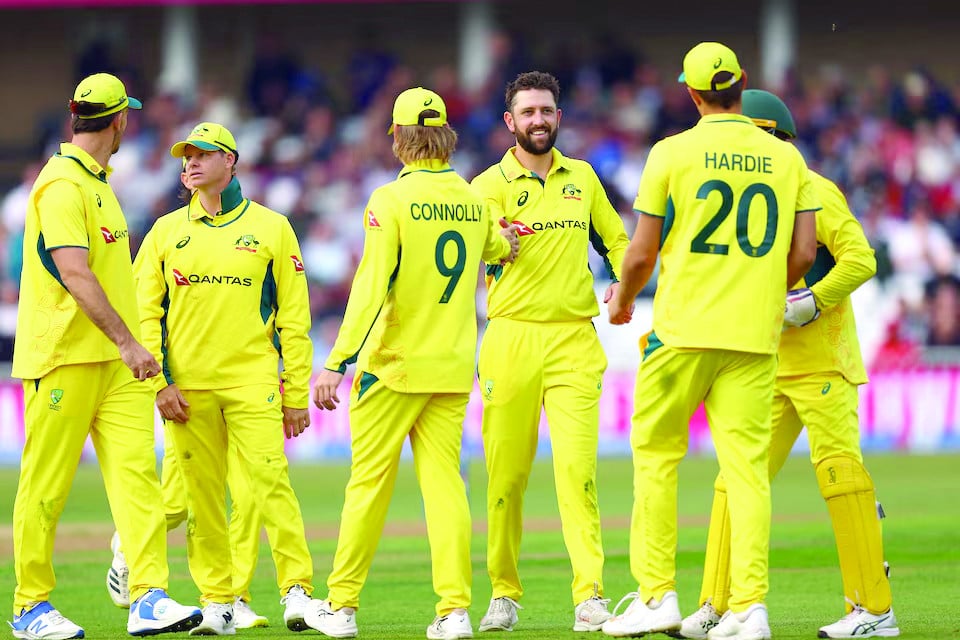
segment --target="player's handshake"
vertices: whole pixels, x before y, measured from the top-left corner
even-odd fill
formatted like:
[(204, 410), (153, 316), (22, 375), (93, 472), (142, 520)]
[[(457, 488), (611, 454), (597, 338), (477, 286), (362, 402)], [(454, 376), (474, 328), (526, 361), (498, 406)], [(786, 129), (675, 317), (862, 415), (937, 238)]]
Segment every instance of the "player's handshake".
[(511, 263), (517, 258), (519, 251), (519, 243), (518, 228), (515, 224), (509, 223), (503, 216), (498, 220), (501, 228), (500, 234), (507, 239), (511, 247), (511, 251), (509, 255), (501, 260), (501, 264)]
[(816, 320), (821, 315), (813, 292), (809, 288), (795, 289), (787, 292), (785, 311), (783, 323), (784, 329), (792, 327), (802, 327)]

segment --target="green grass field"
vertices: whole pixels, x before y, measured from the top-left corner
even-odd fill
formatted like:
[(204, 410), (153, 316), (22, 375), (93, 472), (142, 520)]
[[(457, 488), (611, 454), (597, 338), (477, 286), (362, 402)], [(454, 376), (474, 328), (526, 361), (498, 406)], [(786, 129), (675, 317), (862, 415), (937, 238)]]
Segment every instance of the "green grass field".
[[(960, 512), (956, 500), (960, 470), (960, 455), (918, 456), (870, 456), (867, 461), (888, 516), (884, 523), (886, 555), (891, 565), (895, 608), (904, 638), (960, 638), (960, 623), (955, 616), (960, 598)], [(843, 599), (831, 528), (808, 460), (794, 456), (774, 483), (774, 516), (770, 556), (771, 588), (768, 600), (772, 632), (776, 639), (815, 638), (818, 626), (834, 621), (842, 613)], [(421, 520), (421, 504), (411, 464), (403, 464), (385, 534), (364, 592), (358, 618), (361, 638), (422, 638), (432, 618), (435, 599), (431, 589), (429, 553)], [(112, 529), (97, 466), (82, 466), (61, 523), (56, 560), (59, 585), (51, 600), (63, 613), (85, 627), (88, 639), (125, 637), (126, 611), (113, 607), (104, 589), (104, 575), (110, 560), (109, 540)], [(526, 590), (520, 622), (511, 639), (584, 637), (572, 632), (571, 574), (560, 532), (549, 461), (538, 461), (528, 490), (525, 511), (529, 526), (523, 540), (522, 574)], [(716, 461), (697, 457), (681, 465), (678, 589), (682, 613), (688, 614), (696, 607)], [(326, 595), (325, 578), (331, 567), (337, 521), (348, 470), (346, 465), (292, 467), (292, 478), (302, 504), (314, 560), (318, 598)], [(606, 595), (615, 601), (637, 587), (628, 570), (628, 528), (632, 497), (630, 460), (602, 458), (598, 481), (604, 525)], [(491, 595), (485, 569), (485, 472), (481, 459), (470, 464), (470, 498), (474, 519), (474, 604), (470, 612), (475, 629)], [(253, 591), (255, 609), (270, 617), (272, 628), (240, 631), (250, 638), (292, 637), (284, 627), (269, 549), (264, 543)], [(0, 468), (0, 603), (10, 606), (15, 581), (11, 559), (10, 524), (17, 469)], [(182, 531), (170, 534), (171, 593), (184, 603), (198, 597), (187, 571)]]

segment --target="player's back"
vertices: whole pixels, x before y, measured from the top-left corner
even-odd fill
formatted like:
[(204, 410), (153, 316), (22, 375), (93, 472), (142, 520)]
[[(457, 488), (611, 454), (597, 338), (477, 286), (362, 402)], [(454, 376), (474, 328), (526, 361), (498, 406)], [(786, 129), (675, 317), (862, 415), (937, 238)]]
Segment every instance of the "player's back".
[[(741, 115), (707, 115), (692, 129), (659, 142), (652, 150), (646, 168), (648, 183), (658, 182), (666, 194), (660, 271), (655, 299), (654, 330), (661, 341), (673, 347), (716, 348), (759, 353), (775, 353), (778, 344), (786, 294), (787, 263), (796, 212), (818, 207), (803, 159), (793, 146), (774, 138)], [(643, 213), (643, 181), (637, 207)]]
[(396, 230), (399, 236), (398, 263), (384, 305), (358, 360), (358, 368), (374, 373), (391, 389), (407, 392), (468, 392), (472, 387), (477, 338), (476, 293), (479, 265), (488, 239), (493, 233), (485, 206), (469, 185), (447, 165), (444, 170), (418, 169), (404, 172), (398, 180), (380, 188), (373, 196), (366, 223), (368, 234)]

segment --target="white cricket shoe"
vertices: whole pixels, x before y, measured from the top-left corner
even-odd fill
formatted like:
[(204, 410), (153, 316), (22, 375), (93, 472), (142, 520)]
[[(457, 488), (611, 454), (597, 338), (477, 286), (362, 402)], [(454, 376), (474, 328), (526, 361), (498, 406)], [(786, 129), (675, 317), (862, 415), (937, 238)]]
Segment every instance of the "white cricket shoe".
[(679, 632), (673, 637), (679, 637), (694, 640), (705, 640), (709, 631), (719, 623), (721, 616), (713, 606), (709, 598), (699, 609), (690, 615), (683, 619)]
[(199, 625), (203, 619), (203, 614), (199, 608), (191, 606), (182, 605), (171, 599), (163, 589), (154, 588), (149, 590), (132, 604), (129, 612), (127, 627), (128, 633), (135, 636), (157, 635), (162, 633), (187, 631)]
[(233, 609), (234, 617), (234, 624), (237, 629), (242, 629), (262, 627), (267, 627), (269, 624), (267, 617), (257, 614), (246, 601), (239, 597), (237, 597), (234, 603)]
[(77, 638), (84, 638), (84, 630), (61, 614), (47, 601), (36, 603), (29, 609), (23, 609), (9, 624), (15, 638), (30, 640), (63, 640)]
[(426, 629), (426, 637), (430, 640), (457, 640), (471, 638), (473, 637), (472, 627), (468, 613), (465, 609), (456, 609), (445, 616), (437, 616), (431, 625)]
[[(682, 619), (678, 606), (677, 593), (669, 590), (659, 601), (651, 601), (649, 605), (641, 601), (638, 592), (632, 592), (625, 595), (614, 609), (614, 614), (602, 626), (602, 630), (605, 634), (615, 637), (631, 637), (654, 633), (667, 633), (680, 630)], [(621, 605), (629, 601), (630, 603), (621, 615), (616, 614)]]
[(879, 615), (871, 613), (859, 606), (855, 606), (851, 612), (835, 623), (821, 627), (818, 632), (818, 638), (863, 638), (876, 636), (881, 637), (894, 637), (900, 634), (896, 618), (891, 608), (888, 612)]
[(234, 616), (234, 608), (232, 603), (209, 603), (203, 608), (202, 615), (202, 620), (200, 624), (194, 628), (190, 630), (189, 635), (202, 635), (206, 636), (221, 635), (232, 635), (236, 634), (236, 626)]
[(610, 600), (595, 595), (577, 605), (575, 609), (575, 621), (573, 627), (573, 631), (578, 632), (591, 632), (601, 630), (603, 624), (612, 616), (608, 608)]
[(515, 601), (508, 597), (505, 596), (491, 599), (487, 612), (482, 618), (479, 625), (479, 632), (500, 631), (512, 631), (514, 626), (518, 621), (518, 615), (517, 611), (523, 608)]
[(708, 631), (707, 636), (708, 640), (771, 640), (771, 634), (766, 606), (758, 603), (751, 606), (744, 612), (736, 613), (729, 610), (725, 612), (716, 626)]
[(122, 608), (130, 608), (129, 569), (122, 550), (118, 533), (114, 532), (111, 541), (111, 549), (113, 553), (113, 559), (106, 578), (106, 584), (109, 596), (115, 605)]
[(280, 603), (285, 605), (284, 616), (284, 620), (288, 629), (297, 632), (305, 630), (307, 626), (304, 621), (304, 615), (307, 608), (311, 602), (311, 598), (300, 584), (296, 584), (289, 588), (285, 596), (281, 598)]
[(357, 636), (356, 610), (347, 606), (333, 611), (330, 600), (312, 600), (306, 608), (303, 619), (307, 626), (329, 637), (336, 638), (352, 638)]

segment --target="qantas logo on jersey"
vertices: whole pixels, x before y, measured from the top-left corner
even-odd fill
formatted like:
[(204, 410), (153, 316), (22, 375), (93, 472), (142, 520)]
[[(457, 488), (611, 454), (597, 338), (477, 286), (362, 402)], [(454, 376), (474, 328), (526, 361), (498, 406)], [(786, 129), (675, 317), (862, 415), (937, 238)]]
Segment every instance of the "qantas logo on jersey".
[(290, 258), (293, 263), (296, 272), (300, 273), (305, 271), (304, 266), (300, 258), (295, 255), (291, 255)]
[(242, 277), (230, 275), (184, 274), (177, 269), (171, 269), (177, 286), (190, 286), (194, 284), (216, 284), (235, 285), (247, 287), (252, 286), (252, 279), (248, 277)]
[(372, 210), (368, 210), (366, 213), (367, 222), (367, 226), (373, 228), (380, 228), (380, 224), (376, 218)]
[[(563, 229), (587, 229), (587, 223), (582, 221), (574, 220), (555, 220), (557, 221), (535, 222), (530, 225), (534, 232), (538, 232), (546, 230)], [(522, 233), (518, 233), (518, 235), (523, 235)]]
[(523, 236), (532, 235), (536, 232), (528, 226), (519, 220), (515, 220), (511, 223), (517, 227), (517, 236)]
[(111, 232), (107, 227), (103, 226), (100, 229), (101, 233), (106, 244), (114, 243), (121, 239), (126, 237), (129, 235), (128, 230), (122, 229)]

